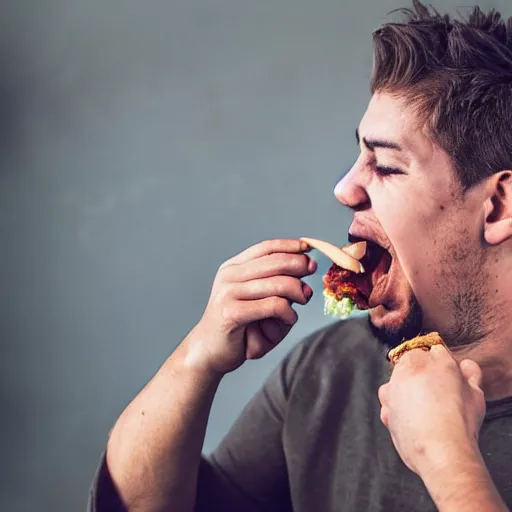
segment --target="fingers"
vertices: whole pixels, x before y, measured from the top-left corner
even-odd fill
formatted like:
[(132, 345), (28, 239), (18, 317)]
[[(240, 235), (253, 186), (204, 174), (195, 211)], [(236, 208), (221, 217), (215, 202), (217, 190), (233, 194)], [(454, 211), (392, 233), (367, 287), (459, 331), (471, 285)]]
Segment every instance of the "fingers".
[[(263, 330), (260, 322), (256, 322), (249, 325), (246, 330), (246, 359), (256, 360), (262, 357), (268, 353), (280, 340), (278, 339), (281, 333), (275, 332), (267, 332), (272, 337), (276, 337), (277, 341), (273, 343), (268, 339)], [(276, 323), (275, 327), (279, 328), (276, 320), (271, 319)]]
[(307, 243), (301, 241), (296, 239), (276, 239), (274, 240), (267, 240), (252, 246), (235, 256), (226, 261), (222, 266), (223, 267), (234, 265), (240, 265), (263, 256), (278, 253), (294, 253), (298, 254), (311, 250)]
[(477, 363), (472, 360), (468, 359), (463, 359), (459, 364), (460, 369), (462, 373), (472, 387), (475, 388), (481, 389), (482, 383), (482, 373), (481, 369)]
[(317, 267), (316, 262), (304, 254), (274, 253), (276, 254), (265, 255), (239, 265), (231, 265), (222, 269), (222, 279), (229, 282), (242, 282), (280, 275), (284, 275), (298, 277), (303, 277), (313, 273)]
[(378, 392), (378, 397), (381, 404), (383, 406), (387, 403), (388, 399), (389, 391), (389, 383), (387, 383), (379, 387)]
[(390, 388), (389, 382), (379, 387), (378, 392), (378, 396), (381, 406), (380, 418), (382, 422), (385, 426), (388, 426), (389, 410), (388, 406), (389, 386)]
[(283, 340), (290, 330), (292, 326), (288, 326), (276, 319), (272, 318), (269, 318), (253, 323), (248, 326), (246, 332), (246, 359), (258, 359), (264, 356)]
[(280, 297), (268, 297), (262, 299), (251, 301), (235, 301), (231, 306), (223, 308), (224, 321), (229, 325), (235, 325), (240, 326), (268, 318), (272, 318), (277, 319), (288, 326), (292, 326), (298, 321), (298, 316), (291, 306), (287, 299)]
[(233, 297), (240, 300), (256, 300), (274, 296), (285, 298), (302, 305), (306, 304), (312, 296), (313, 292), (310, 286), (296, 278), (287, 276), (274, 276), (276, 277), (263, 278), (241, 283), (235, 283), (232, 287)]
[[(424, 351), (419, 349), (415, 349), (407, 352), (402, 356), (396, 364), (394, 368), (399, 368), (399, 371), (420, 371), (429, 364), (443, 365), (447, 368), (459, 368), (464, 377), (471, 386), (475, 389), (481, 390), (483, 376), (482, 371), (477, 363), (469, 359), (465, 359), (458, 363), (451, 352), (444, 345), (436, 345), (431, 347), (429, 351)], [(393, 379), (393, 372), (391, 379)]]
[(443, 345), (435, 345), (429, 348), (431, 349), (416, 348), (408, 351), (403, 354), (396, 363), (395, 367), (406, 367), (413, 370), (419, 370), (429, 363), (433, 359), (438, 362), (444, 361), (450, 364), (456, 364), (454, 357), (448, 349)]
[(422, 369), (428, 362), (429, 352), (425, 350), (418, 348), (414, 348), (416, 349), (409, 350), (400, 356), (393, 369), (391, 380), (393, 377), (396, 373), (401, 373), (405, 371), (418, 371)]
[(380, 418), (383, 424), (387, 427), (389, 426), (389, 411), (387, 407), (383, 406), (381, 409), (380, 416)]
[(281, 342), (284, 337), (288, 334), (292, 327), (293, 326), (286, 325), (281, 321), (277, 319), (272, 318), (268, 318), (262, 320), (258, 322), (261, 332), (268, 341), (274, 346)]
[(440, 344), (441, 345), (435, 345), (430, 348), (430, 352), (433, 357), (439, 358), (443, 358), (448, 357), (452, 359), (454, 359), (452, 354), (451, 353), (445, 346)]

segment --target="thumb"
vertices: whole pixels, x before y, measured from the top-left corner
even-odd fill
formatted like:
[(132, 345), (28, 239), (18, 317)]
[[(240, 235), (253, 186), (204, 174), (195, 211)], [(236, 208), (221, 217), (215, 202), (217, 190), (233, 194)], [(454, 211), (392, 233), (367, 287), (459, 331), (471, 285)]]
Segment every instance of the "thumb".
[(462, 373), (468, 382), (472, 387), (481, 389), (482, 381), (482, 372), (479, 366), (475, 361), (468, 359), (463, 359), (459, 364), (460, 369)]

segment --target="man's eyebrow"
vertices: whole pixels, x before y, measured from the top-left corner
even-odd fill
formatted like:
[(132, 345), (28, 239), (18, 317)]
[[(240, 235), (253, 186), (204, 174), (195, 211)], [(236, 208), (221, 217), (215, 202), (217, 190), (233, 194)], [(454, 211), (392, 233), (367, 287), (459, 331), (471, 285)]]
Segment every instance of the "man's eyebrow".
[[(403, 151), (403, 147), (394, 142), (388, 140), (378, 139), (373, 139), (369, 140), (369, 139), (363, 137), (363, 142), (365, 146), (368, 150), (373, 151), (377, 148), (383, 148), (390, 149), (398, 151)], [(360, 143), (359, 129), (356, 129), (356, 139), (359, 146)]]

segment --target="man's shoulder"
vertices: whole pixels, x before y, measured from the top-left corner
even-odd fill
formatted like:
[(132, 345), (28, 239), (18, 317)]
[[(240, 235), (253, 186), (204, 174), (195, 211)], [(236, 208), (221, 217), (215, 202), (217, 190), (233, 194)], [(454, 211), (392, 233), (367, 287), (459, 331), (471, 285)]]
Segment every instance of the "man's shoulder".
[(295, 349), (307, 352), (312, 360), (318, 361), (335, 359), (356, 362), (374, 360), (385, 361), (387, 350), (370, 329), (367, 315), (361, 316), (335, 322), (314, 331), (303, 339)]
[(285, 363), (289, 383), (306, 378), (306, 381), (321, 379), (324, 383), (330, 380), (337, 381), (342, 375), (344, 380), (358, 374), (369, 372), (383, 376), (390, 370), (386, 357), (387, 350), (372, 332), (368, 324), (368, 318), (365, 314), (361, 316), (335, 322), (314, 331), (299, 342), (290, 353)]

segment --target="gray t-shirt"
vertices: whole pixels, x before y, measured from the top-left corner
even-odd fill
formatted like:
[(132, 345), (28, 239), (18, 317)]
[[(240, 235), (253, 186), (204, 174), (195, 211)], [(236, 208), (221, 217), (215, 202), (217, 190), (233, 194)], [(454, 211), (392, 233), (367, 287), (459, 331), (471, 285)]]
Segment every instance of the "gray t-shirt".
[[(226, 437), (211, 455), (202, 459), (199, 471), (197, 512), (224, 511), (257, 512), (342, 512), (436, 511), (435, 507), (421, 479), (404, 465), (394, 447), (387, 429), (381, 422), (377, 389), (390, 378), (389, 365), (385, 357), (386, 350), (369, 330), (367, 316), (335, 323), (312, 334), (299, 343), (271, 375), (262, 388), (249, 403)], [(508, 507), (512, 509), (512, 397), (487, 403), (487, 411), (480, 435), (481, 452), (496, 486)], [(121, 511), (103, 457), (92, 487), (88, 512)]]

